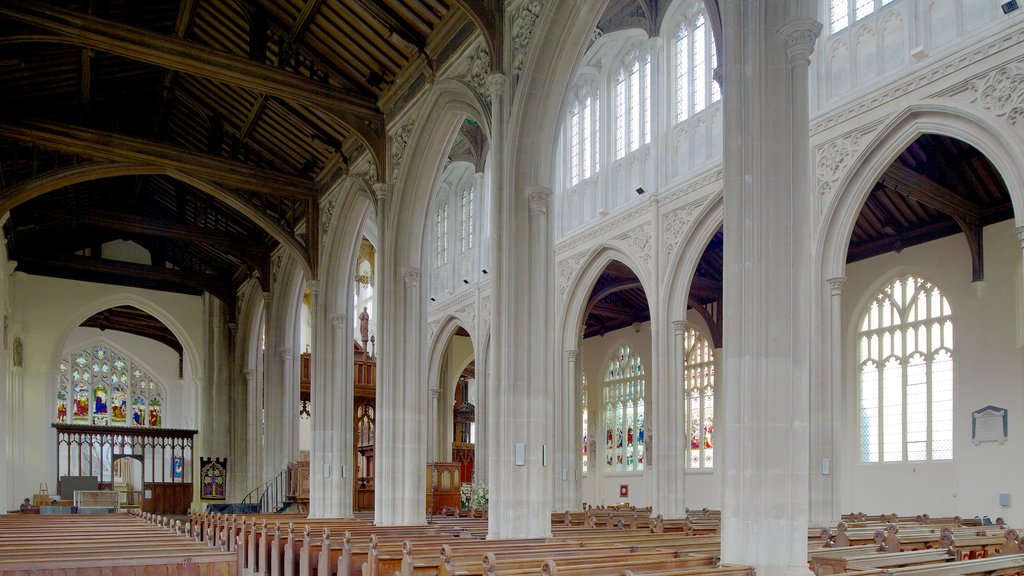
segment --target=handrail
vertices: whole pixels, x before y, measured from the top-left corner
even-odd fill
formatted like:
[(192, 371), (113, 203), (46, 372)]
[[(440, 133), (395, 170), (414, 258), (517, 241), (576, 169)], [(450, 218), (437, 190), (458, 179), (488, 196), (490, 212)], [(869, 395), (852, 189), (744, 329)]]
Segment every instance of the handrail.
[(281, 512), (289, 506), (287, 498), (289, 492), (289, 471), (286, 469), (277, 475), (249, 492), (242, 500), (242, 504), (258, 504), (260, 514)]

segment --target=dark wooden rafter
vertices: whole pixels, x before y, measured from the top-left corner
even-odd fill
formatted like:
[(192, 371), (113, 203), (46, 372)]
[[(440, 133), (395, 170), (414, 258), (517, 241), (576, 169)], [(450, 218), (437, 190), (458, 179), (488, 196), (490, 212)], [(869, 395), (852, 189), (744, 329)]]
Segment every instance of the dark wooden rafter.
[(208, 292), (218, 298), (233, 310), (236, 297), (235, 287), (230, 279), (211, 274), (189, 272), (158, 266), (154, 266), (75, 255), (64, 255), (59, 257), (47, 258), (32, 256), (22, 256), (18, 258), (18, 270), (30, 274), (64, 278), (108, 284), (116, 284), (195, 295)]
[(481, 32), (489, 51), (491, 72), (497, 72), (504, 73), (504, 63), (503, 59), (504, 45), (504, 3), (500, 0), (454, 0), (454, 3), (465, 11)]
[(148, 313), (133, 306), (126, 305), (108, 308), (95, 314), (81, 323), (82, 327), (121, 331), (154, 340), (167, 346), (179, 354), (179, 360), (183, 352), (183, 346), (172, 331), (158, 319)]
[(35, 41), (68, 42), (83, 45), (124, 57), (251, 90), (327, 111), (356, 135), (376, 158), (380, 176), (386, 173), (383, 167), (386, 162), (384, 135), (384, 119), (373, 98), (313, 80), (244, 58), (198, 46), (176, 37), (156, 33), (59, 8), (16, 0), (0, 5), (0, 16), (58, 33), (58, 36), (22, 36), (5, 38), (4, 42)]
[(722, 347), (722, 332), (720, 308), (717, 302), (712, 305), (710, 310), (708, 305), (702, 304), (691, 297), (688, 301), (689, 308), (693, 310), (703, 319), (709, 330), (712, 341), (712, 346), (717, 349)]
[[(172, 102), (173, 88), (179, 74), (178, 70), (168, 69), (165, 74), (162, 86), (162, 100), (156, 116), (155, 131), (158, 134), (162, 132)], [(184, 39), (192, 29), (198, 9), (199, 0), (182, 0), (176, 21), (175, 34), (177, 38)]]
[(51, 219), (50, 224), (37, 224), (36, 230), (43, 233), (51, 233), (53, 227), (88, 226), (134, 237), (138, 236), (151, 237), (209, 244), (237, 257), (259, 272), (261, 277), (269, 277), (270, 263), (270, 251), (257, 240), (228, 232), (200, 228), (194, 225), (163, 221), (152, 217), (90, 209), (75, 209), (50, 204), (44, 207), (27, 207), (17, 215), (33, 217), (34, 222), (45, 222), (46, 217)]
[(942, 186), (936, 182), (898, 162), (894, 162), (885, 172), (878, 182), (911, 200), (916, 201), (948, 215), (956, 221), (965, 235), (972, 261), (972, 281), (984, 281), (982, 229), (981, 208), (975, 203)]
[(65, 152), (73, 153), (98, 160), (144, 163), (188, 172), (194, 175), (226, 186), (263, 193), (274, 196), (284, 196), (305, 200), (314, 196), (314, 186), (311, 181), (261, 169), (245, 164), (205, 154), (201, 154), (166, 144), (100, 131), (48, 122), (21, 121), (16, 123), (0, 123), (0, 137), (37, 145)]

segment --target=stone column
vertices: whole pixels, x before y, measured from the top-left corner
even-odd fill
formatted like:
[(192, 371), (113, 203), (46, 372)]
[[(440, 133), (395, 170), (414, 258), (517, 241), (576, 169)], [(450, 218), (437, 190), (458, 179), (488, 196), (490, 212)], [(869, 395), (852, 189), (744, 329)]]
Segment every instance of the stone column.
[[(230, 349), (224, 303), (207, 293), (203, 295), (204, 316), (206, 320), (205, 381), (199, 392), (201, 409), (200, 414), (201, 445), (198, 455), (214, 458), (226, 458), (230, 452), (230, 421), (233, 416), (229, 400), (228, 380), (230, 373), (230, 363), (233, 355)], [(235, 495), (240, 499), (243, 495)]]
[(582, 413), (580, 401), (583, 393), (582, 381), (579, 377), (578, 350), (565, 350), (565, 373), (563, 381), (567, 383), (559, 395), (564, 397), (564, 403), (555, 419), (556, 424), (561, 423), (560, 428), (557, 432), (561, 439), (556, 444), (558, 456), (553, 478), (555, 499), (553, 505), (553, 511), (580, 510), (582, 502), (582, 471), (581, 467), (582, 427)]
[(312, 446), (310, 470), (310, 515), (314, 517), (352, 517), (352, 490), (354, 474), (352, 463), (354, 447), (352, 356), (350, 325), (345, 314), (335, 313), (314, 332), (320, 336), (314, 343), (313, 355), (315, 364), (318, 368), (313, 377), (311, 393), (311, 412)]
[(828, 279), (829, 291), (828, 349), (824, 355), (829, 370), (821, 374), (827, 378), (827, 384), (823, 386), (820, 405), (823, 421), (821, 426), (823, 451), (817, 461), (811, 461), (811, 474), (819, 477), (819, 497), (812, 497), (812, 503), (817, 505), (812, 516), (813, 526), (833, 526), (841, 519), (843, 495), (847, 472), (844, 465), (847, 461), (844, 443), (848, 428), (844, 398), (842, 305), (841, 296), (846, 277), (833, 277)]
[(722, 561), (753, 565), (760, 576), (807, 573), (810, 352), (811, 333), (809, 304), (812, 300), (811, 264), (813, 191), (810, 182), (807, 65), (821, 24), (801, 16), (815, 13), (813, 1), (729, 0), (721, 3), (724, 29), (724, 168), (725, 228), (730, 231), (724, 257), (724, 344), (722, 408), (717, 414), (723, 437)]
[[(449, 461), (445, 454), (445, 442), (443, 410), (442, 404), (439, 400), (441, 390), (437, 387), (433, 387), (429, 389), (430, 399), (428, 406), (428, 418), (432, 423), (428, 423), (428, 427), (431, 437), (427, 444), (432, 448), (427, 461)], [(447, 377), (447, 357), (442, 362), (440, 372), (439, 379), (443, 379)], [(448, 447), (449, 451), (448, 457), (450, 458), (450, 443)], [(441, 383), (439, 380), (439, 387)]]
[(381, 353), (377, 357), (383, 359), (383, 380), (377, 387), (377, 424), (375, 522), (379, 525), (402, 525), (421, 524), (425, 522), (425, 500), (424, 485), (428, 430), (425, 410), (427, 385), (423, 367), (423, 316), (425, 307), (420, 286), (420, 269), (404, 266), (400, 271), (400, 285), (388, 293), (387, 305), (393, 306), (386, 321), (387, 331), (382, 337)]
[(261, 483), (262, 470), (263, 445), (261, 413), (262, 407), (262, 387), (257, 377), (257, 371), (253, 369), (244, 370), (244, 379), (247, 390), (247, 436), (248, 456), (247, 467), (248, 481), (246, 485), (246, 492), (253, 489)]
[(298, 423), (299, 397), (296, 358), (292, 344), (291, 334), (286, 334), (283, 339), (286, 344), (278, 349), (280, 360), (280, 374), (283, 396), (274, 400), (280, 404), (281, 426), (275, 433), (281, 435), (280, 454), (280, 471), (287, 467), (288, 463), (297, 459), (298, 451)]
[(661, 380), (667, 384), (667, 388), (655, 386), (651, 389), (652, 420), (649, 424), (648, 450), (653, 453), (649, 463), (654, 477), (653, 512), (667, 518), (681, 518), (685, 516), (686, 461), (688, 456), (688, 440), (685, 413), (684, 386), (685, 320), (672, 321), (673, 337), (671, 345), (666, 347), (672, 355), (665, 364), (672, 372)]

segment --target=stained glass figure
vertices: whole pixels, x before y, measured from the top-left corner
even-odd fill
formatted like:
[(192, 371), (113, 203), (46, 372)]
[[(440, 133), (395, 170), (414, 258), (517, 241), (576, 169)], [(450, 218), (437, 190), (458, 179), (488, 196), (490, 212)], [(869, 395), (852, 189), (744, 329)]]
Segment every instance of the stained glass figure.
[(73, 420), (78, 421), (88, 421), (90, 418), (90, 396), (89, 387), (84, 382), (80, 382), (75, 387), (74, 396), (75, 400)]
[(645, 452), (641, 446), (643, 429), (645, 384), (643, 365), (638, 356), (627, 346), (621, 346), (610, 362), (605, 373), (604, 404), (606, 437), (606, 463), (616, 471), (634, 471), (643, 469)]
[[(135, 365), (134, 360), (118, 352), (108, 345), (103, 343), (75, 352), (63, 358), (59, 364), (55, 411), (55, 422), (66, 422), (71, 408), (71, 421), (78, 424), (156, 426), (162, 426), (162, 389), (144, 369)], [(132, 414), (130, 421), (128, 415), (130, 401)], [(72, 405), (68, 406), (69, 397)]]
[(111, 405), (111, 419), (113, 423), (125, 423), (127, 414), (127, 400), (128, 394), (126, 389), (122, 384), (118, 384), (113, 387), (110, 397)]
[(136, 396), (133, 400), (133, 424), (139, 426), (145, 425), (145, 417), (147, 406), (146, 398), (142, 396)]
[(692, 326), (688, 326), (684, 332), (684, 404), (690, 448), (690, 453), (687, 463), (690, 468), (713, 468), (713, 444), (712, 440), (713, 426), (715, 382), (714, 373), (714, 352), (708, 340)]
[(149, 415), (149, 420), (148, 425), (151, 427), (160, 427), (162, 422), (162, 402), (160, 396), (155, 396), (150, 400)]
[(58, 390), (56, 399), (57, 405), (57, 422), (62, 423), (67, 422), (67, 394), (62, 390)]

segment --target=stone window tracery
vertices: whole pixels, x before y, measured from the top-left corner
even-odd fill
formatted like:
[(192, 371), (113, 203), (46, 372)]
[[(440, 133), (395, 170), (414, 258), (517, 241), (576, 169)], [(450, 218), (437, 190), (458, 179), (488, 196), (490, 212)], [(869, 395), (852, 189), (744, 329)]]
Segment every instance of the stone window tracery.
[(714, 353), (710, 342), (692, 326), (688, 326), (684, 333), (684, 397), (689, 446), (689, 457), (686, 465), (692, 469), (708, 469), (714, 466), (714, 402), (715, 380)]
[(164, 400), (163, 387), (133, 359), (105, 343), (100, 343), (65, 356), (59, 363), (55, 413), (55, 422), (89, 425), (99, 425), (161, 427), (163, 422)]

